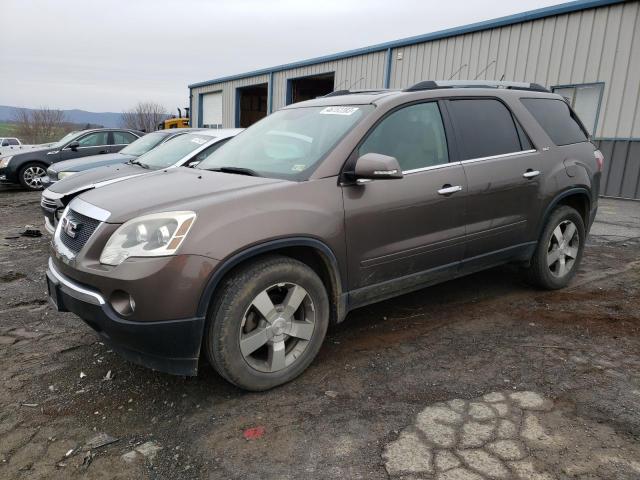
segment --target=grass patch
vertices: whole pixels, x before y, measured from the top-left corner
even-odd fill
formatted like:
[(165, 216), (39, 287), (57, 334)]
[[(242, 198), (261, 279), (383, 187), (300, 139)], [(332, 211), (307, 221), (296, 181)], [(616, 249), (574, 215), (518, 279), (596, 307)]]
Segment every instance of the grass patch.
[(7, 122), (0, 122), (0, 137), (16, 137), (17, 125), (18, 124)]

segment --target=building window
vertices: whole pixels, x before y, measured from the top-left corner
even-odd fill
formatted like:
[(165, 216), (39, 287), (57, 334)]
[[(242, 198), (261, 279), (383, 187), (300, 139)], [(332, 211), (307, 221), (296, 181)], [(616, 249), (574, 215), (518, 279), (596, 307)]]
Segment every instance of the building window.
[(567, 102), (574, 110), (588, 131), (590, 135), (594, 134), (596, 130), (599, 110), (602, 97), (604, 84), (602, 83), (593, 83), (591, 84), (582, 84), (558, 86), (552, 87), (552, 91), (560, 95), (565, 98)]

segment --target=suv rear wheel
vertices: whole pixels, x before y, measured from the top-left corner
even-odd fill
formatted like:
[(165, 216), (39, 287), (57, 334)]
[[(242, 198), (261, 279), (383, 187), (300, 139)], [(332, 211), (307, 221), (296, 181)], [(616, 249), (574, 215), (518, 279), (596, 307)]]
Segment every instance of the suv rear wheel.
[(536, 285), (546, 289), (557, 289), (565, 287), (575, 275), (580, 263), (586, 238), (584, 222), (580, 214), (574, 209), (568, 206), (562, 206), (553, 211), (545, 227), (527, 272), (530, 281)]
[(22, 186), (31, 190), (40, 190), (43, 188), (42, 185), (41, 178), (46, 175), (46, 169), (43, 164), (37, 163), (29, 163), (22, 168), (19, 172), (19, 180)]
[(321, 280), (313, 270), (299, 261), (284, 256), (270, 256), (239, 269), (227, 278), (219, 291), (207, 325), (205, 337), (205, 349), (208, 359), (219, 374), (235, 385), (248, 390), (260, 391), (269, 389), (292, 380), (305, 370), (317, 354), (325, 337), (329, 321), (329, 303), (327, 293)]

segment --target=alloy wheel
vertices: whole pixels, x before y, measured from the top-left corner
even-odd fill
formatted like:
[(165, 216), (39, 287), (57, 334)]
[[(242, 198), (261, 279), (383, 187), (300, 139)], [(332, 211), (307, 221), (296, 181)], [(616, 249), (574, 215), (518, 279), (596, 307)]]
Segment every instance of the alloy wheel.
[(46, 173), (42, 167), (35, 165), (36, 166), (31, 166), (25, 169), (23, 174), (23, 178), (28, 187), (34, 189), (38, 189), (42, 187), (41, 179)]
[(547, 254), (547, 265), (552, 275), (556, 277), (563, 277), (571, 271), (578, 255), (580, 243), (580, 237), (576, 226), (571, 220), (564, 220), (553, 231), (548, 245)]
[(307, 291), (298, 284), (287, 282), (274, 285), (260, 292), (252, 301), (243, 318), (239, 336), (240, 350), (245, 361), (253, 368), (261, 372), (272, 373), (285, 369), (294, 363), (306, 349), (314, 333), (316, 314), (313, 302)]

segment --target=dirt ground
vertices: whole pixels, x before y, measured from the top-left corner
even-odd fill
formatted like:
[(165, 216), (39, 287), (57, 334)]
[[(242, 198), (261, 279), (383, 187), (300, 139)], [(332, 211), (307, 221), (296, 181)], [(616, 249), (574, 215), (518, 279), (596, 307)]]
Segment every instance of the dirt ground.
[(535, 291), (523, 283), (516, 267), (501, 267), (352, 312), (344, 323), (331, 329), (321, 353), (306, 373), (291, 383), (266, 393), (246, 393), (229, 385), (204, 363), (197, 378), (176, 377), (147, 370), (124, 361), (98, 341), (93, 331), (72, 314), (59, 314), (46, 301), (44, 280), (49, 238), (13, 237), (29, 223), (40, 227), (39, 194), (0, 187), (0, 478), (37, 478), (267, 479), (336, 478), (487, 479), (492, 478), (610, 480), (640, 478), (640, 202), (603, 200), (580, 272), (570, 288), (555, 292)]

